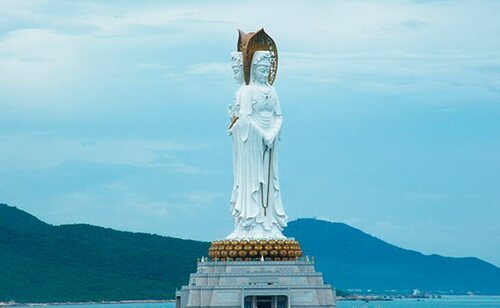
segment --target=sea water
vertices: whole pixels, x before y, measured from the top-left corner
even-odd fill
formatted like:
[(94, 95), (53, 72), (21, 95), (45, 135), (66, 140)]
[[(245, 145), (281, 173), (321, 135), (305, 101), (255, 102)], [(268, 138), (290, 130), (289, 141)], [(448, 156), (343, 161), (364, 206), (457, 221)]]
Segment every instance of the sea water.
[(392, 301), (373, 301), (369, 302), (351, 301), (341, 301), (337, 302), (337, 307), (340, 308), (395, 308), (399, 307), (404, 308), (433, 308), (456, 307), (460, 308), (475, 307), (500, 308), (500, 296), (443, 296), (442, 298), (426, 299), (395, 299)]
[[(355, 301), (337, 301), (337, 308), (399, 308), (397, 307), (406, 308), (438, 308), (451, 307), (466, 308), (471, 307), (494, 308), (500, 308), (500, 296), (444, 296), (439, 299), (395, 299), (392, 301), (373, 301), (369, 302)], [(44, 305), (41, 307), (54, 308), (175, 308), (175, 303), (121, 303), (119, 304), (90, 304), (68, 305)]]

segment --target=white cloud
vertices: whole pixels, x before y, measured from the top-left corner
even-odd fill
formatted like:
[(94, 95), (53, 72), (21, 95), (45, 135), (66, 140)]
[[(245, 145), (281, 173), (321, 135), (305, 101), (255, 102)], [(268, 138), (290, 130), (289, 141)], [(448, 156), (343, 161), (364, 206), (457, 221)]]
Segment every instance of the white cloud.
[(86, 223), (123, 230), (142, 232), (158, 233), (171, 236), (186, 237), (188, 233), (192, 238), (199, 239), (210, 235), (210, 233), (196, 228), (185, 229), (186, 223), (199, 219), (205, 221), (207, 217), (199, 216), (200, 212), (210, 216), (215, 209), (209, 211), (203, 210), (202, 206), (212, 205), (214, 201), (226, 195), (210, 192), (188, 192), (174, 196), (160, 196), (146, 193), (139, 187), (133, 187), (128, 182), (116, 181), (103, 184), (90, 190), (78, 190), (56, 195), (48, 200), (51, 205), (50, 209), (38, 211), (39, 218), (54, 224)]
[(184, 199), (188, 201), (193, 204), (202, 205), (204, 205), (213, 204), (214, 200), (220, 198), (225, 198), (227, 194), (223, 193), (216, 192), (198, 191), (194, 191), (192, 192), (186, 193), (181, 195), (182, 199)]
[(210, 62), (208, 63), (197, 63), (181, 68), (176, 67), (172, 65), (168, 65), (160, 63), (140, 63), (134, 66), (136, 69), (140, 70), (156, 72), (162, 72), (164, 76), (172, 79), (183, 80), (200, 77), (213, 77), (230, 79), (232, 74), (231, 69), (228, 63), (220, 62)]
[[(313, 6), (305, 1), (268, 3), (264, 1), (250, 4), (234, 3), (175, 3), (153, 2), (137, 4), (82, 2), (71, 5), (61, 2), (38, 1), (34, 2), (6, 2), (0, 16), (5, 16), (13, 28), (8, 28), (0, 44), (0, 89), (9, 95), (0, 104), (19, 107), (34, 105), (62, 110), (66, 105), (79, 104), (69, 93), (85, 98), (89, 87), (99, 87), (99, 77), (113, 85), (117, 76), (133, 78), (135, 73), (146, 70), (164, 71), (165, 75), (179, 80), (202, 75), (231, 76), (228, 63), (220, 62), (221, 54), (228, 48), (234, 48), (237, 27), (247, 31), (265, 27), (277, 41), (281, 56), (280, 75), (317, 82), (345, 85), (364, 92), (418, 91), (426, 87), (436, 87), (462, 84), (464, 88), (474, 87), (497, 91), (499, 78), (466, 71), (470, 65), (496, 65), (498, 40), (491, 31), (499, 25), (490, 13), (497, 5), (474, 5), (459, 2), (444, 6), (437, 2), (422, 3), (384, 1), (375, 3), (366, 1), (354, 2), (320, 2)], [(162, 56), (160, 51), (171, 47), (177, 49), (175, 55)], [(490, 62), (471, 59), (481, 54), (490, 54)], [(130, 72), (131, 60), (138, 64), (135, 72)], [(472, 26), (464, 26), (467, 20), (476, 20)], [(206, 56), (204, 62), (196, 58), (202, 54)], [(59, 5), (64, 8), (63, 12), (53, 9)], [(92, 105), (90, 98), (83, 104)], [(185, 57), (196, 55), (191, 61)]]
[(154, 71), (159, 70), (172, 70), (173, 68), (173, 66), (169, 66), (157, 63), (140, 63), (136, 65), (135, 68), (142, 70), (150, 70)]
[(35, 29), (24, 29), (10, 32), (0, 41), (0, 81), (0, 87), (9, 87), (20, 91), (33, 88), (46, 90), (56, 88), (60, 89), (69, 81), (73, 79), (73, 72), (78, 71), (79, 66), (78, 59), (78, 49), (80, 45), (85, 44), (83, 38), (78, 36), (70, 36), (53, 32), (49, 30)]
[(173, 172), (192, 174), (201, 172), (198, 168), (188, 165), (177, 158), (176, 153), (187, 151), (203, 147), (203, 145), (190, 145), (180, 144), (159, 140), (136, 140), (132, 139), (120, 140), (114, 139), (110, 140), (96, 139), (91, 140), (75, 139), (58, 139), (47, 135), (37, 134), (35, 135), (20, 135), (5, 137), (0, 137), (0, 142), (7, 151), (0, 151), (0, 166), (3, 171), (11, 170), (34, 170), (54, 168), (68, 162), (79, 162), (101, 164), (124, 165), (148, 168), (159, 168)]
[(430, 91), (438, 89), (446, 91), (457, 87), (471, 89), (488, 90), (496, 81), (496, 77), (492, 74), (478, 71), (477, 67), (494, 65), (500, 63), (500, 52), (466, 54), (460, 53), (410, 53), (402, 51), (390, 51), (388, 52), (366, 53), (334, 53), (326, 54), (304, 53), (282, 53), (281, 62), (281, 74), (289, 78), (296, 78), (312, 82), (329, 83), (363, 91), (374, 92), (391, 92)]
[(79, 223), (86, 223), (115, 228), (121, 230), (128, 230), (146, 232), (149, 230), (148, 224), (156, 223), (173, 219), (175, 214), (182, 210), (185, 204), (177, 204), (164, 201), (152, 200), (146, 197), (130, 191), (124, 187), (116, 188), (111, 187), (100, 192), (90, 192), (76, 191), (56, 196), (51, 200), (53, 205), (49, 212), (41, 214), (50, 222), (56, 224)]
[(230, 76), (231, 72), (230, 66), (226, 63), (200, 63), (189, 66), (186, 71), (186, 74), (193, 75), (211, 75), (226, 76)]

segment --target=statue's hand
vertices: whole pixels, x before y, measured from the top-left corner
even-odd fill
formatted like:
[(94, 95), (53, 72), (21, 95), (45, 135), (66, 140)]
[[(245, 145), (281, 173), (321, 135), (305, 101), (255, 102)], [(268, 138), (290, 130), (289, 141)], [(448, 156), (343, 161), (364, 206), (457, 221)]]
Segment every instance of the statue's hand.
[(271, 148), (274, 142), (275, 136), (274, 136), (271, 134), (267, 134), (264, 138), (265, 145), (270, 148)]

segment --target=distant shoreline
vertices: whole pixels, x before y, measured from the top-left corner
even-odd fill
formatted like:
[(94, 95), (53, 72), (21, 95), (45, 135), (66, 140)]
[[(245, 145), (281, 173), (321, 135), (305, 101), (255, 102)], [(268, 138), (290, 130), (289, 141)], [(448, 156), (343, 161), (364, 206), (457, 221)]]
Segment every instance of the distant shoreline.
[(100, 301), (78, 302), (57, 302), (35, 303), (28, 303), (6, 302), (0, 302), (0, 307), (8, 307), (39, 306), (52, 306), (75, 305), (90, 305), (107, 304), (105, 305), (114, 304), (143, 304), (152, 303), (150, 304), (157, 303), (173, 303), (175, 302), (174, 298), (169, 300), (132, 300), (110, 301)]
[[(133, 300), (111, 301), (105, 301), (73, 302), (58, 302), (36, 303), (27, 303), (5, 302), (0, 302), (0, 307), (27, 307), (46, 306), (83, 305), (97, 305), (102, 304), (107, 305), (118, 304), (146, 304), (169, 303), (175, 303), (174, 298), (169, 300)], [(428, 298), (408, 298), (410, 297), (398, 298), (387, 299), (381, 298), (370, 298), (370, 299), (360, 296), (358, 299), (352, 298), (341, 297), (337, 298), (337, 301), (361, 301), (359, 302), (368, 301), (379, 301), (406, 300), (410, 299), (421, 300), (428, 300)], [(500, 298), (500, 295), (443, 295), (442, 298), (464, 297), (469, 298), (490, 298), (488, 297)]]

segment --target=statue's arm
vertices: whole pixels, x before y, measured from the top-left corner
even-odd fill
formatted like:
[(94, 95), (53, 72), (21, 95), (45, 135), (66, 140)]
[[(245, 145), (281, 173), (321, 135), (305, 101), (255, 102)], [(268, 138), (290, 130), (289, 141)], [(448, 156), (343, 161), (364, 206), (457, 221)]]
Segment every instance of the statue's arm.
[(264, 136), (264, 141), (267, 146), (272, 147), (272, 146), (274, 142), (278, 137), (281, 130), (282, 120), (282, 116), (278, 114), (275, 118), (272, 128), (267, 132), (264, 133), (263, 138)]
[(283, 118), (282, 117), (281, 109), (278, 96), (274, 88), (273, 87), (273, 92), (275, 99), (275, 103), (274, 118), (273, 125), (269, 133), (268, 134), (268, 138), (270, 143), (274, 142), (274, 141), (279, 135), (281, 130)]
[(232, 133), (232, 129), (234, 125), (238, 120), (240, 116), (240, 101), (241, 95), (240, 89), (236, 91), (236, 92), (233, 99), (233, 103), (229, 105), (228, 114), (230, 121), (229, 127), (228, 128), (228, 132), (230, 136)]
[(280, 133), (282, 125), (282, 116), (281, 114), (275, 116), (275, 119), (271, 133), (274, 139), (275, 138), (280, 134)]
[(229, 105), (228, 110), (228, 115), (230, 119), (234, 119), (233, 118), (238, 116), (240, 107), (238, 92), (236, 92), (233, 98), (233, 100), (232, 104)]

